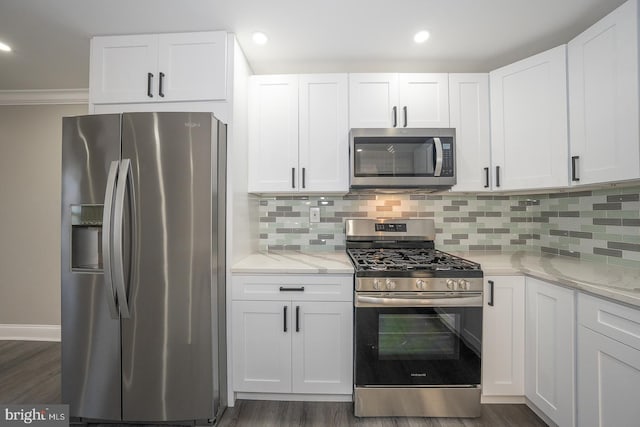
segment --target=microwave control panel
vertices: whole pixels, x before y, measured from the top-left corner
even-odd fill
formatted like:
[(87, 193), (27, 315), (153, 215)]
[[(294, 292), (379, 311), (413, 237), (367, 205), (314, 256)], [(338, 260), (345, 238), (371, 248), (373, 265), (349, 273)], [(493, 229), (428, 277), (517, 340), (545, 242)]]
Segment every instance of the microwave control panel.
[(443, 153), (442, 168), (440, 176), (445, 176), (450, 177), (454, 176), (454, 151), (452, 142), (442, 142)]

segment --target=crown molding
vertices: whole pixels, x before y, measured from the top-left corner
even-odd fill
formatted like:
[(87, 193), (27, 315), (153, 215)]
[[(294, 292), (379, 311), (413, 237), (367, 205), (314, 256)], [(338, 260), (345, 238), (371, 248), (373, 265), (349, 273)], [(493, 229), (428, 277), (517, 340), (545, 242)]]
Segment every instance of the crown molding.
[(51, 90), (0, 90), (0, 105), (38, 105), (83, 104), (88, 104), (89, 100), (88, 89), (55, 89)]

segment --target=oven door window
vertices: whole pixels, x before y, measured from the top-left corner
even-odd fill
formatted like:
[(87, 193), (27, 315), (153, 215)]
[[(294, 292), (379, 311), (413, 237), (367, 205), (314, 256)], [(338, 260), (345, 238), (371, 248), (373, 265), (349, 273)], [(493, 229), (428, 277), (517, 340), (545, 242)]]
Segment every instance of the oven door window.
[(359, 137), (354, 139), (355, 154), (354, 159), (354, 176), (359, 177), (429, 177), (434, 175), (435, 165), (435, 151), (433, 138), (405, 137), (399, 140), (392, 141), (384, 137)]
[(480, 379), (482, 307), (471, 307), (457, 308), (447, 307), (445, 308), (356, 308), (356, 385), (467, 385), (480, 383)]

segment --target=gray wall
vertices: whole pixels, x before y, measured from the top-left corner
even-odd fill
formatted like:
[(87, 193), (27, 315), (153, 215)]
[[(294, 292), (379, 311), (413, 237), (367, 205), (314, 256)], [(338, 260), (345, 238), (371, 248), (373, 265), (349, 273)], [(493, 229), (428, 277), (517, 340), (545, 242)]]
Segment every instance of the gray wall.
[(87, 114), (87, 105), (39, 105), (35, 106), (0, 106), (0, 324), (60, 325), (60, 236), (61, 120), (63, 116)]

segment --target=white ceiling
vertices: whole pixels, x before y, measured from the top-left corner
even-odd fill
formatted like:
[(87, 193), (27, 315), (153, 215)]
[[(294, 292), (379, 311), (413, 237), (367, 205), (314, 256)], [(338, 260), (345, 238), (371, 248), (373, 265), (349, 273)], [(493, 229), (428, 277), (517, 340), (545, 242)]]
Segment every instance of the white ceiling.
[[(355, 72), (485, 72), (566, 42), (625, 1), (617, 0), (0, 0), (0, 39), (15, 48), (11, 54), (0, 53), (0, 90), (86, 88), (88, 84), (89, 38), (94, 35), (131, 34), (212, 30), (224, 29), (235, 33), (255, 73)], [(431, 31), (431, 39), (422, 45), (413, 44), (412, 35), (421, 28)], [(250, 38), (253, 31), (264, 31), (271, 39), (266, 46), (255, 46)]]

